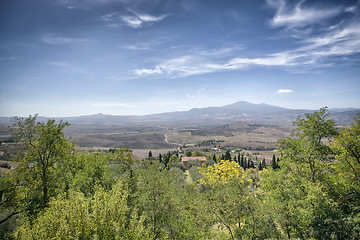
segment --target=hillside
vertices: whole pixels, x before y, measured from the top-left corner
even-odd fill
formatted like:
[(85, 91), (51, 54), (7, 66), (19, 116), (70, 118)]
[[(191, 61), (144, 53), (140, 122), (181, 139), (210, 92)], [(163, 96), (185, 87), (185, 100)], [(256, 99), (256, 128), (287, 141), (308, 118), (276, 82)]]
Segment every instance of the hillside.
[[(226, 124), (237, 121), (242, 121), (250, 123), (278, 125), (290, 125), (297, 117), (315, 111), (304, 109), (291, 109), (274, 106), (266, 104), (255, 104), (244, 101), (240, 101), (233, 104), (217, 107), (195, 108), (188, 111), (181, 111), (147, 115), (139, 116), (125, 116), (101, 114), (61, 118), (65, 121), (67, 121), (81, 129), (81, 128), (90, 129), (102, 126), (104, 130), (115, 127), (120, 128), (137, 128), (141, 127), (146, 128), (192, 126), (209, 126)], [(335, 120), (338, 125), (348, 125), (356, 115), (360, 113), (360, 109), (345, 108), (347, 109), (329, 109), (330, 117)], [(4, 124), (9, 124), (12, 118), (8, 117), (0, 117), (0, 122)], [(38, 116), (38, 120), (43, 121), (48, 118)]]

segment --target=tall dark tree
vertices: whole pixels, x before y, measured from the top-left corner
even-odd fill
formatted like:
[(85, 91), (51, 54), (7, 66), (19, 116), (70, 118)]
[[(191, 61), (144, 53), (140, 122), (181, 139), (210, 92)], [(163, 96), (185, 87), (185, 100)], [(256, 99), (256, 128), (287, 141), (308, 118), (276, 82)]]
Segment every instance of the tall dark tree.
[(226, 151), (225, 156), (225, 160), (231, 160), (231, 155), (229, 151)]
[(278, 169), (277, 168), (277, 165), (275, 153), (274, 155), (273, 153), (271, 165), (274, 170)]
[(262, 163), (262, 167), (264, 168), (268, 167), (267, 166), (265, 158), (263, 158)]
[[(241, 155), (240, 166), (245, 169), (244, 155)], [(246, 160), (245, 159), (245, 161), (246, 161)]]
[(213, 155), (213, 159), (216, 164), (217, 160), (215, 153)]

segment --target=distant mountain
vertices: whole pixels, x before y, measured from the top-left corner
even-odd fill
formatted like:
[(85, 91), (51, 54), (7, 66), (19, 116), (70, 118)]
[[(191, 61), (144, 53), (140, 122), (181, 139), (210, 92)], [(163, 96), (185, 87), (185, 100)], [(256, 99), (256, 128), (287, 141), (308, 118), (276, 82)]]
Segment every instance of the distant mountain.
[[(67, 121), (79, 128), (88, 129), (101, 127), (105, 129), (114, 127), (121, 128), (135, 128), (170, 127), (179, 126), (183, 127), (200, 126), (209, 126), (225, 124), (240, 121), (251, 123), (278, 125), (289, 125), (295, 120), (297, 116), (301, 116), (307, 113), (315, 112), (312, 110), (290, 109), (264, 104), (254, 104), (244, 101), (240, 101), (233, 104), (218, 107), (194, 108), (188, 111), (182, 111), (140, 116), (122, 116), (99, 114), (84, 116), (63, 118), (64, 121)], [(356, 115), (360, 113), (360, 109), (346, 108), (348, 109), (329, 109), (330, 117), (334, 119), (338, 125), (348, 125)], [(0, 122), (5, 123), (10, 123), (11, 118), (0, 117)], [(39, 117), (39, 120), (46, 120), (42, 117)]]

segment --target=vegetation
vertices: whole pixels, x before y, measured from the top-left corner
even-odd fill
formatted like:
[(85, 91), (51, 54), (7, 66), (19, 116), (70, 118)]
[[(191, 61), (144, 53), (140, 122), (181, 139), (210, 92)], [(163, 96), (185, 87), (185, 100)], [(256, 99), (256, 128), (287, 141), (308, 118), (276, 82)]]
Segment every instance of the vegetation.
[[(186, 151), (186, 156), (206, 156), (208, 161), (200, 168), (198, 162), (191, 162), (186, 169), (177, 153), (168, 152), (156, 158), (149, 151), (148, 158), (141, 160), (134, 159), (131, 152), (126, 148), (103, 152), (88, 153), (79, 151), (63, 134), (63, 130), (69, 124), (50, 120), (46, 123), (36, 123), (36, 116), (25, 119), (14, 119), (13, 134), (23, 147), (17, 158), (18, 167), (2, 175), (0, 184), (1, 238), (16, 239), (360, 239), (360, 119), (355, 119), (351, 126), (336, 130), (334, 121), (327, 119), (327, 110), (325, 108), (294, 121), (294, 130), (290, 136), (278, 141), (280, 159), (274, 155), (270, 163), (263, 159), (257, 160), (257, 155), (252, 156), (243, 154), (231, 155), (230, 150), (222, 156), (207, 155), (199, 151)], [(16, 225), (9, 227), (10, 220)]]

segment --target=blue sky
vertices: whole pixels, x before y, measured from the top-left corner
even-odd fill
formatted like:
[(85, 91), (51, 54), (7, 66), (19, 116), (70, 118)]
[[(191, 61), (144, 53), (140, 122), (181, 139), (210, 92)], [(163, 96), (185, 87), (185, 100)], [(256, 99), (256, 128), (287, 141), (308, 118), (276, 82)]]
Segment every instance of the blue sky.
[(36, 0), (29, 1), (17, 0), (1, 0), (0, 8), (0, 116), (25, 116), (37, 113), (44, 116), (74, 116), (100, 113), (119, 115), (138, 115), (174, 111), (188, 110), (195, 107), (220, 106), (240, 101), (248, 101), (254, 103), (264, 103), (291, 108), (317, 109), (324, 106), (332, 108), (355, 107), (360, 109), (360, 1), (313, 1), (259, 0), (252, 1), (218, 0)]

